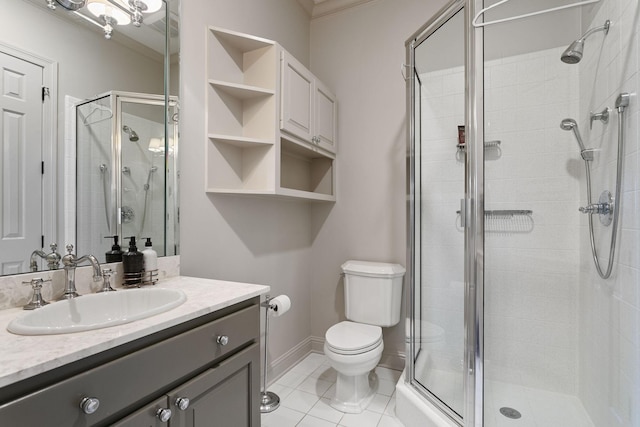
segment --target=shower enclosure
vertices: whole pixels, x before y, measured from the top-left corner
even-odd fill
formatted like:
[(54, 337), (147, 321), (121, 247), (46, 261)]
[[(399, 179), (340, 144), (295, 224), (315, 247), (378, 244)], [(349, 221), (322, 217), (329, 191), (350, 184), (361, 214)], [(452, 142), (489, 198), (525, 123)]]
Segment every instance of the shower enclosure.
[(178, 211), (177, 196), (177, 103), (175, 99), (170, 100), (170, 119), (165, 138), (165, 111), (164, 96), (113, 91), (76, 105), (76, 145), (77, 155), (76, 182), (78, 211), (87, 213), (76, 218), (76, 251), (81, 254), (90, 253), (104, 261), (106, 252), (110, 250), (113, 243), (113, 236), (117, 236), (125, 252), (129, 237), (135, 236), (140, 250), (144, 247), (144, 238), (151, 238), (154, 248), (160, 256), (176, 254), (176, 228)]
[(640, 248), (638, 134), (638, 32), (640, 9), (637, 1), (604, 0), (484, 1), (452, 1), (407, 42), (409, 131), (409, 294), (407, 368), (398, 390), (397, 414), (406, 426), (542, 426), (583, 427), (640, 426)]

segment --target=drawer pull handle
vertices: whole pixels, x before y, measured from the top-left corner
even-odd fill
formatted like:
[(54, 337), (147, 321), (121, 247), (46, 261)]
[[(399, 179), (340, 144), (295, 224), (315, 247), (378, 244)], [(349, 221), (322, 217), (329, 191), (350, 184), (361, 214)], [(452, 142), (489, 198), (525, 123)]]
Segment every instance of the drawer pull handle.
[(180, 397), (176, 399), (175, 403), (179, 410), (184, 411), (189, 407), (190, 402), (189, 398), (184, 397)]
[(80, 407), (82, 410), (84, 414), (90, 415), (94, 413), (98, 410), (100, 403), (98, 398), (92, 397), (85, 397), (81, 400), (80, 405)]
[(229, 337), (225, 335), (222, 335), (217, 337), (216, 341), (219, 345), (224, 346), (228, 344), (229, 342)]
[(172, 411), (170, 409), (164, 408), (160, 408), (156, 413), (157, 418), (162, 422), (165, 423), (169, 421), (172, 415)]

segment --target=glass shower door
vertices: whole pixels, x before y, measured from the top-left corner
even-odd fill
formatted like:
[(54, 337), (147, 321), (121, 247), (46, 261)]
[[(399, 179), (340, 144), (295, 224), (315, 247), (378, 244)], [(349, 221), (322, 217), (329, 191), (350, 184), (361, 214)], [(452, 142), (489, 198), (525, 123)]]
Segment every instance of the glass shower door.
[(414, 52), (413, 100), (414, 204), (414, 248), (412, 272), (414, 294), (411, 317), (413, 330), (411, 347), (412, 383), (454, 420), (461, 421), (463, 406), (464, 309), (464, 230), (462, 226), (460, 208), (464, 192), (464, 164), (465, 156), (464, 133), (464, 14), (459, 5), (444, 14), (417, 40)]

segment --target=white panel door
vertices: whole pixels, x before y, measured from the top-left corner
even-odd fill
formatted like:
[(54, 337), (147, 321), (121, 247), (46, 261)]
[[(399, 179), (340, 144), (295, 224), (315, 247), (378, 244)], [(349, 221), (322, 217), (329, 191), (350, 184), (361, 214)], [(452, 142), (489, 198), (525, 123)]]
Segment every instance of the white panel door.
[(313, 135), (314, 104), (313, 100), (314, 92), (314, 79), (310, 72), (298, 61), (284, 50), (282, 65), (282, 118), (281, 129), (310, 143)]
[(337, 109), (336, 98), (328, 89), (325, 85), (318, 80), (315, 80), (315, 135), (318, 139), (317, 142), (321, 147), (330, 152), (335, 153), (337, 149)]
[(41, 249), (42, 223), (41, 217), (42, 201), (42, 176), (41, 172), (42, 152), (42, 91), (43, 71), (41, 67), (4, 53), (0, 52), (0, 218), (0, 274), (11, 274), (28, 271), (30, 255), (34, 249)]

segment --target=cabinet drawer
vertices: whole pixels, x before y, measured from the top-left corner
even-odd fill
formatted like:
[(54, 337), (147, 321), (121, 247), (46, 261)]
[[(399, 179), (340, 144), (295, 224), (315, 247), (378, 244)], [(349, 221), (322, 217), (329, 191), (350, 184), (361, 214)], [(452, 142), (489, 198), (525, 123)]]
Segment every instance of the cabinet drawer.
[[(77, 427), (109, 424), (149, 402), (180, 382), (188, 379), (203, 368), (223, 360), (224, 356), (247, 344), (259, 340), (259, 305), (254, 305), (107, 363), (3, 405), (0, 409), (0, 426), (35, 426), (48, 425)], [(84, 397), (94, 397), (100, 400), (99, 408), (91, 415), (84, 414), (79, 405)], [(218, 338), (224, 336), (229, 337), (226, 346), (218, 343)]]

